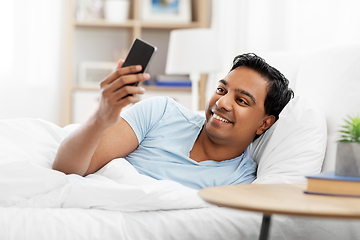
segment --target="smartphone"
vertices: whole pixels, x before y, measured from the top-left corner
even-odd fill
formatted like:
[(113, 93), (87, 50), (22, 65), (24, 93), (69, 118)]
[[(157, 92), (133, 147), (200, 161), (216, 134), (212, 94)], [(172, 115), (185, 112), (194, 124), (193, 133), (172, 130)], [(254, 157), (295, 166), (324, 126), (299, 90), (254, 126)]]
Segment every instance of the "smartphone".
[[(149, 44), (144, 41), (139, 39), (135, 39), (133, 43), (122, 67), (125, 67), (133, 65), (142, 65), (142, 70), (138, 73), (142, 73), (146, 71), (150, 61), (152, 58), (157, 49), (156, 47)], [(138, 82), (132, 85), (138, 86)]]

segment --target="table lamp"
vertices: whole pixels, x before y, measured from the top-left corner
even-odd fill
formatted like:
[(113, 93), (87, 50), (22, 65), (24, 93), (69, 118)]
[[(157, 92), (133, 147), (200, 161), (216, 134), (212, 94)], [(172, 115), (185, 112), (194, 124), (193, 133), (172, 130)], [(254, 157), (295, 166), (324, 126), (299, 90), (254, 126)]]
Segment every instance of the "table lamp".
[(191, 82), (192, 104), (192, 110), (197, 111), (199, 110), (199, 82), (201, 74), (206, 74), (215, 72), (222, 67), (217, 64), (219, 60), (218, 55), (217, 46), (215, 43), (215, 34), (213, 30), (208, 28), (197, 28), (195, 29), (188, 29), (172, 30), (170, 33), (169, 45), (166, 66), (165, 74), (189, 74)]

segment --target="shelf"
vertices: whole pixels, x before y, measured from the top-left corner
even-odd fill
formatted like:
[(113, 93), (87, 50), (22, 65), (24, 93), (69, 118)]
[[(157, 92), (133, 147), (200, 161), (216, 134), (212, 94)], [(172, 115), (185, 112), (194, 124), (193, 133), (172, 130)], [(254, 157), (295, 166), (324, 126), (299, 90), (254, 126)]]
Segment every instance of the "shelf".
[(96, 20), (94, 21), (75, 21), (74, 25), (77, 27), (97, 27), (104, 28), (102, 27), (117, 28), (132, 28), (136, 25), (144, 29), (169, 29), (169, 30), (173, 29), (192, 28), (196, 28), (200, 27), (201, 24), (199, 22), (181, 23), (156, 23), (142, 22), (134, 20), (128, 20), (127, 22), (119, 23), (114, 23), (108, 22), (104, 20)]
[(171, 92), (169, 91), (184, 92), (191, 92), (191, 87), (175, 87), (159, 86), (148, 86), (150, 85), (146, 86), (143, 85), (141, 86), (145, 88), (145, 90), (150, 91), (167, 91)]
[[(189, 87), (172, 87), (162, 86), (158, 86), (140, 85), (147, 91), (159, 91), (180, 92), (191, 92), (191, 88)], [(98, 87), (80, 86), (76, 86), (76, 84), (73, 88), (74, 91), (78, 90), (89, 91), (98, 91), (101, 89)]]
[(141, 27), (144, 29), (173, 29), (190, 28), (198, 28), (200, 27), (200, 23), (196, 22), (192, 22), (188, 23), (141, 23)]
[[(78, 65), (80, 61), (109, 61), (114, 58), (114, 52), (118, 51), (120, 54), (123, 49), (128, 49), (135, 38), (141, 38), (149, 41), (162, 47), (157, 54), (161, 67), (153, 65), (153, 74), (163, 74), (163, 65), (162, 61), (166, 60), (166, 50), (168, 43), (168, 37), (171, 30), (176, 29), (199, 28), (209, 27), (210, 23), (210, 0), (191, 0), (192, 6), (192, 22), (186, 23), (179, 23), (166, 21), (157, 23), (155, 22), (142, 21), (140, 16), (141, 4), (141, 0), (130, 0), (130, 19), (125, 22), (117, 23), (108, 22), (105, 19), (80, 21), (75, 19), (75, 0), (67, 0), (68, 4), (66, 15), (72, 17), (67, 20), (68, 31), (67, 34), (69, 36), (66, 44), (68, 49), (65, 60), (66, 68), (66, 81), (64, 81), (64, 86), (65, 92), (63, 101), (64, 105), (64, 117), (62, 123), (64, 126), (72, 122), (73, 117), (74, 101), (73, 97), (75, 91), (85, 91), (85, 97), (92, 94), (96, 95), (100, 90), (99, 86), (81, 86), (77, 85)], [(151, 95), (155, 94), (164, 95), (168, 92), (180, 99), (188, 99), (191, 94), (191, 87), (174, 87), (141, 85), (147, 90), (147, 95)], [(86, 100), (81, 103), (90, 104)], [(102, 44), (100, 48), (94, 47), (99, 45)]]
[(77, 27), (105, 27), (124, 28), (133, 28), (137, 21), (131, 20), (121, 23), (114, 23), (108, 22), (104, 20), (96, 20), (92, 21), (75, 21), (74, 24)]

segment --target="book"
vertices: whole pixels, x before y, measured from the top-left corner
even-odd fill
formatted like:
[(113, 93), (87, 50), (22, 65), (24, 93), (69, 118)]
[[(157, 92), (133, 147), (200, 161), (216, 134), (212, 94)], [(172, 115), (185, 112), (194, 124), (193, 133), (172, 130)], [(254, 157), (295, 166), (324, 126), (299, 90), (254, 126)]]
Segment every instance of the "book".
[(336, 175), (334, 171), (328, 172), (322, 172), (316, 175), (307, 176), (308, 183), (307, 184), (307, 190), (303, 192), (310, 194), (332, 195), (337, 196), (360, 197), (360, 177), (356, 177), (344, 176)]
[(188, 76), (186, 75), (157, 75), (155, 78), (155, 85), (159, 86), (163, 86), (182, 87), (191, 87), (191, 82)]
[(176, 87), (191, 87), (191, 82), (156, 82), (156, 86), (161, 86)]

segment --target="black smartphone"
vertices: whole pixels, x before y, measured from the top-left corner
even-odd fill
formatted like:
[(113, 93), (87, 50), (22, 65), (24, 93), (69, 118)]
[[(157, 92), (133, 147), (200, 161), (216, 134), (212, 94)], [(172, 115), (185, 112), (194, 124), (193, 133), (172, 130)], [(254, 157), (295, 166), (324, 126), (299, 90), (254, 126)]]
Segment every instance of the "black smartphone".
[[(138, 73), (142, 73), (146, 71), (150, 61), (152, 58), (157, 49), (156, 47), (149, 44), (144, 41), (139, 39), (135, 39), (130, 49), (128, 54), (122, 67), (125, 67), (133, 65), (142, 65), (142, 70)], [(138, 82), (133, 85), (138, 85)]]

